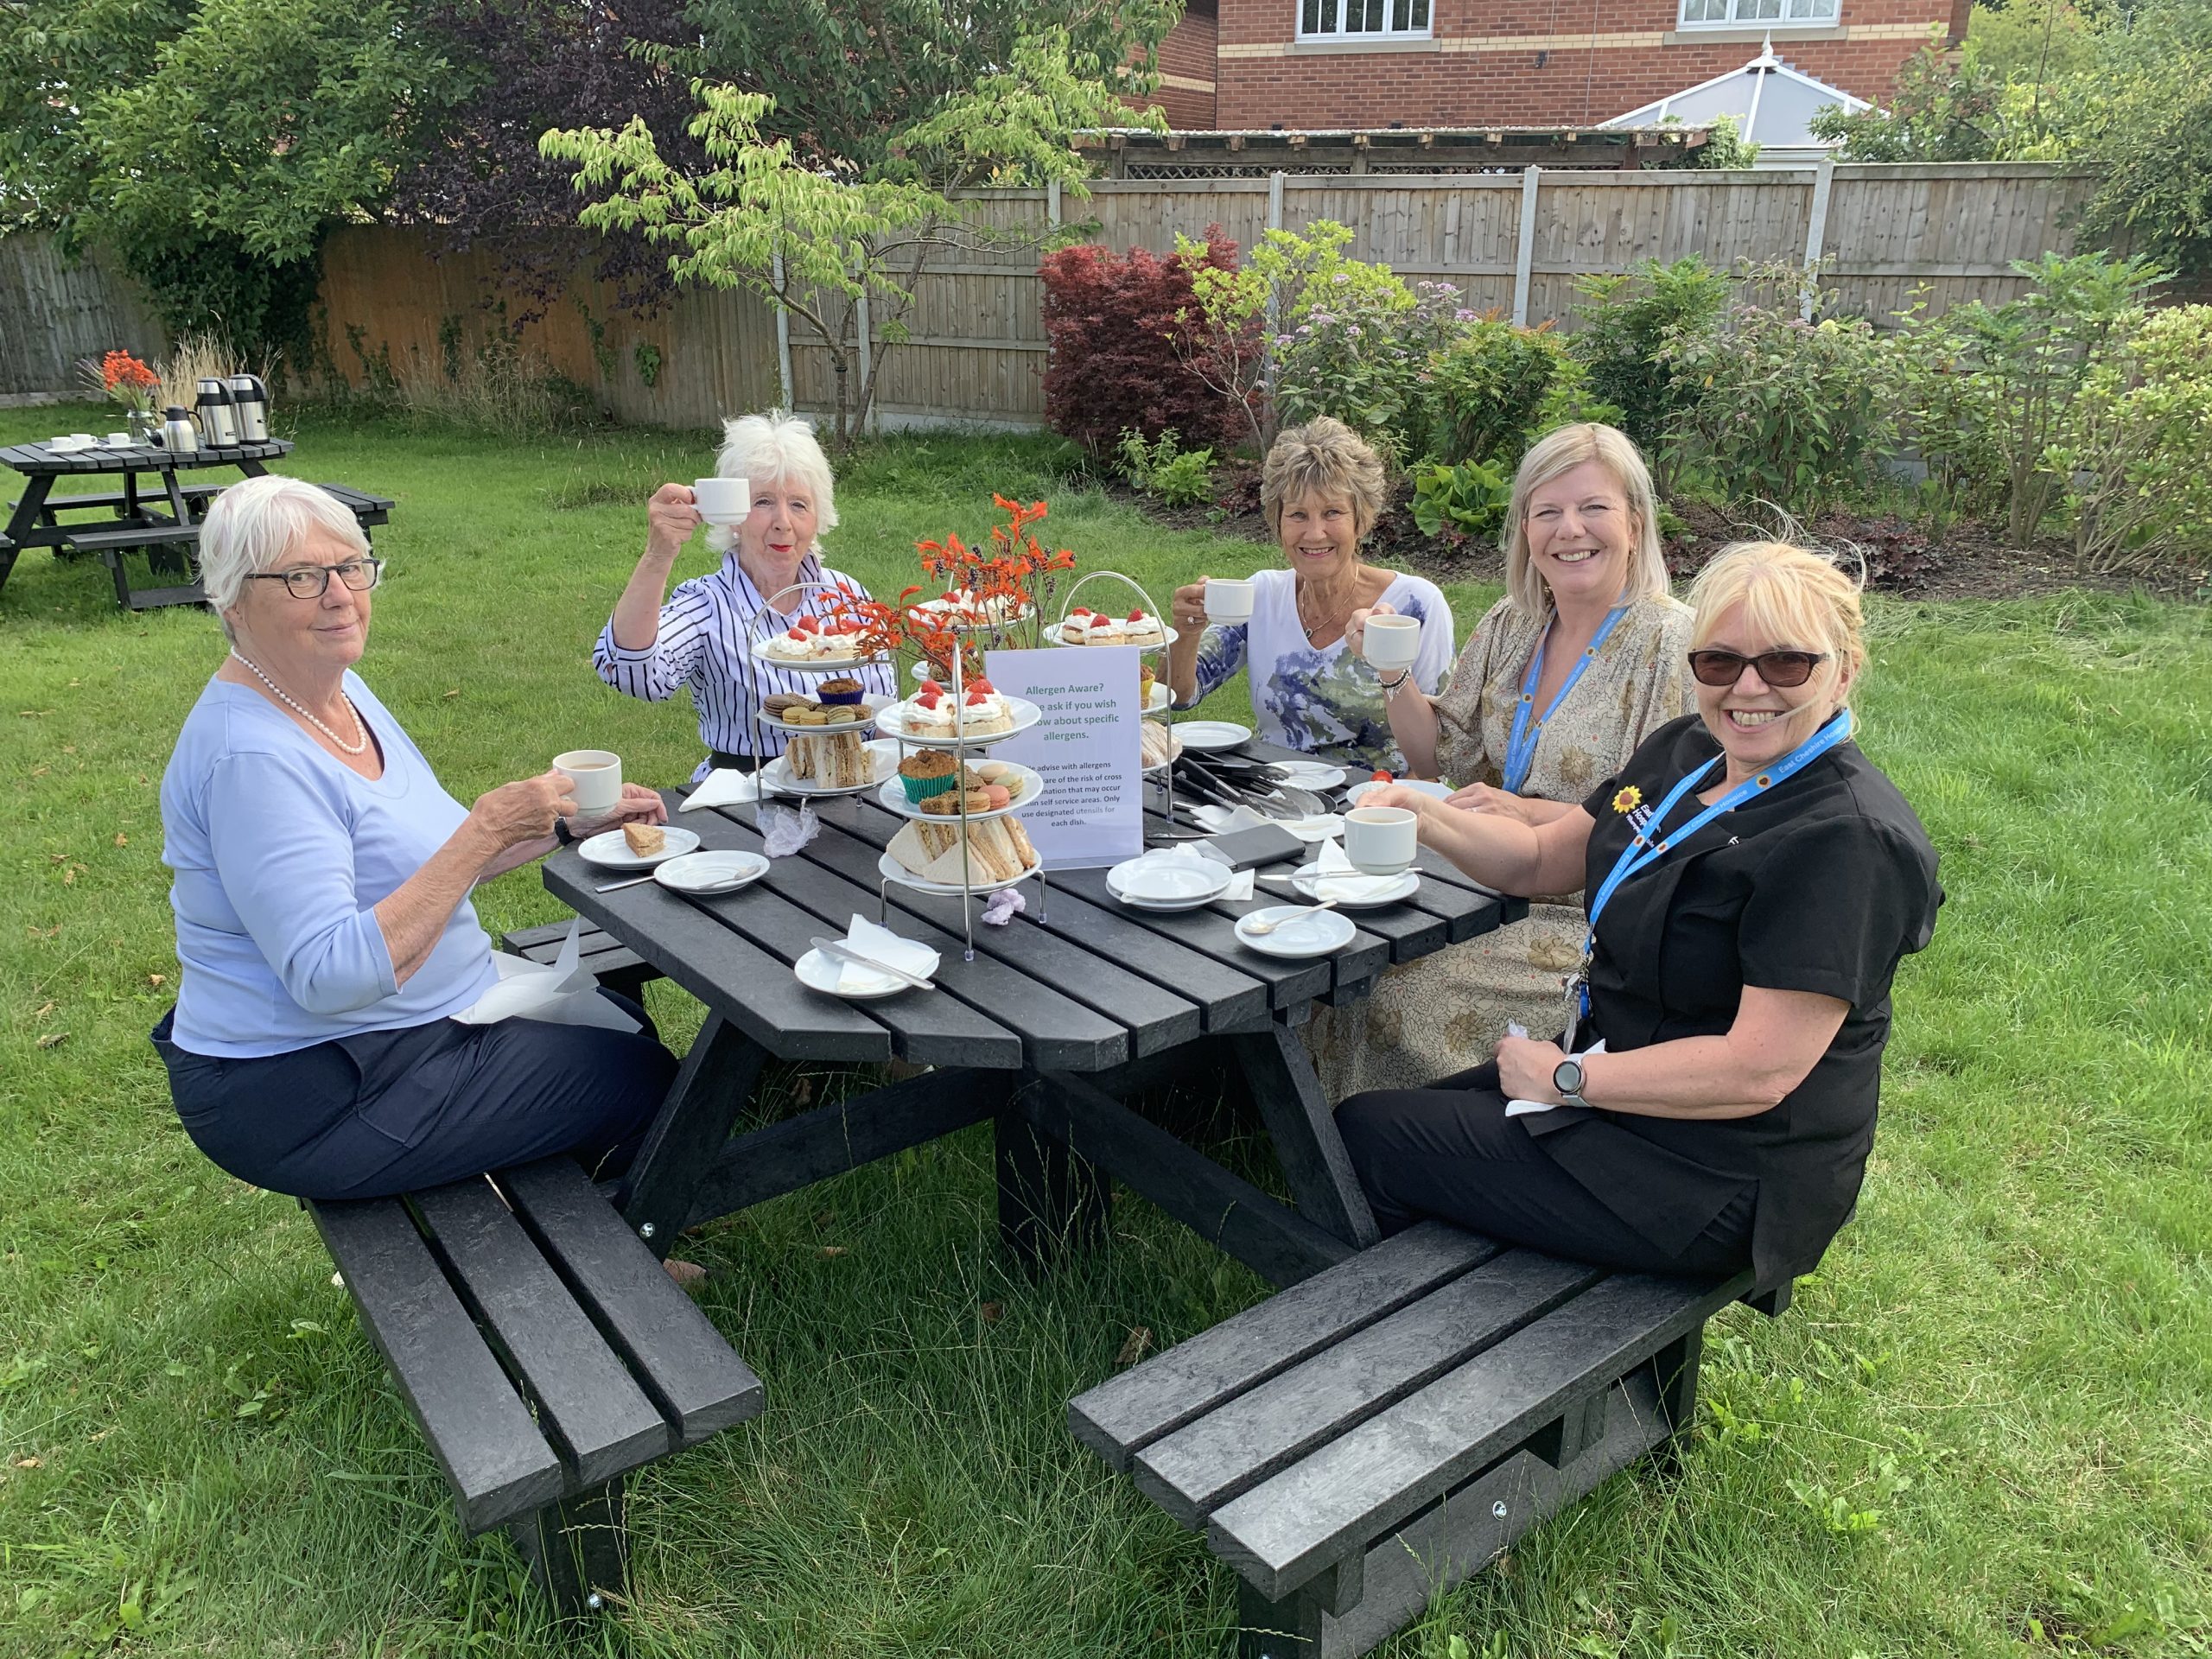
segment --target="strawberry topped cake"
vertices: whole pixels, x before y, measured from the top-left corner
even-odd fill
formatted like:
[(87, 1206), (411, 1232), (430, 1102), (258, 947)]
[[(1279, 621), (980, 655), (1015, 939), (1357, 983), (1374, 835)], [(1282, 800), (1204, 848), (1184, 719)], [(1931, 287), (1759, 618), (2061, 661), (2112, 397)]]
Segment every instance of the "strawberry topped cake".
[(1012, 707), (986, 678), (979, 677), (965, 681), (958, 696), (934, 679), (925, 680), (918, 692), (904, 709), (901, 723), (907, 735), (943, 738), (1007, 731), (1014, 724)]
[(1159, 619), (1137, 607), (1123, 616), (1115, 616), (1078, 607), (1070, 612), (1059, 626), (1058, 636), (1063, 643), (1079, 645), (1155, 645), (1164, 642), (1165, 633)]
[(826, 620), (804, 614), (795, 619), (790, 627), (769, 637), (759, 646), (761, 655), (781, 661), (853, 662), (862, 655), (860, 638), (866, 626), (856, 619)]

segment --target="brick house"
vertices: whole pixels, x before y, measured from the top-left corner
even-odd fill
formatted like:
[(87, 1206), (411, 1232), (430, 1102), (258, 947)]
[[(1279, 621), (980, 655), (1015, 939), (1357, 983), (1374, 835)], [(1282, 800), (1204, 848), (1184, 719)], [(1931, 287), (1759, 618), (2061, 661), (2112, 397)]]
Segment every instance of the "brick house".
[(1596, 124), (1737, 69), (1770, 36), (1776, 54), (1797, 71), (1871, 101), (1886, 98), (1900, 65), (1942, 28), (1954, 45), (1963, 38), (1972, 0), (1591, 0), (1585, 5), (1528, 0), (1190, 0), (1184, 17), (1160, 48), (1161, 86), (1154, 99), (1177, 130), (1373, 129), (1401, 122), (1408, 126)]

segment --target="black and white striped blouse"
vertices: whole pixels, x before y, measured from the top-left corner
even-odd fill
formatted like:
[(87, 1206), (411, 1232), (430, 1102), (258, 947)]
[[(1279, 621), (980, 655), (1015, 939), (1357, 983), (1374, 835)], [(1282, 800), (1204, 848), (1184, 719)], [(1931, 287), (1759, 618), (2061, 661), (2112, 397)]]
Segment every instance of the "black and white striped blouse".
[[(712, 752), (773, 757), (785, 747), (784, 733), (755, 725), (757, 698), (785, 692), (811, 696), (824, 676), (769, 667), (749, 658), (749, 652), (766, 601), (741, 568), (734, 550), (716, 570), (677, 585), (661, 608), (656, 640), (651, 647), (627, 651), (615, 643), (611, 616), (594, 650), (594, 669), (606, 683), (624, 694), (654, 702), (668, 699), (679, 686), (690, 685), (702, 744)], [(861, 585), (808, 554), (798, 569), (798, 582), (842, 583), (858, 594)], [(897, 694), (893, 671), (881, 666), (848, 671), (871, 693)], [(830, 594), (814, 591), (803, 595), (794, 615), (828, 616)], [(694, 772), (694, 781), (705, 778), (712, 763), (704, 758)]]

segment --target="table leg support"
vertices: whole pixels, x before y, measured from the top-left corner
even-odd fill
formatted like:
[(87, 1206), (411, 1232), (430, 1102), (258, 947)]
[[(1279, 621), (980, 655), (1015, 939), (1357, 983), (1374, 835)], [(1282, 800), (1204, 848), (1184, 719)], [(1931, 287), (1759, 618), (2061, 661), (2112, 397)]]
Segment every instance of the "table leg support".
[(692, 1046), (615, 1202), (626, 1219), (656, 1256), (665, 1259), (691, 1212), (694, 1198), (728, 1137), (768, 1058), (767, 1052), (718, 1014), (710, 1014)]
[(999, 1225), (1001, 1245), (1027, 1273), (1038, 1274), (1074, 1249), (1090, 1249), (1103, 1245), (1107, 1234), (1107, 1187), (1098, 1166), (1072, 1152), (1065, 1142), (1043, 1134), (1022, 1110), (1021, 1095), (1028, 1090), (1051, 1088), (1051, 1083), (1037, 1078), (1015, 1092), (995, 1115), (995, 1128)]
[(1311, 1060), (1296, 1030), (1277, 1020), (1264, 1031), (1229, 1036), (1236, 1073), (1242, 1076), (1270, 1137), (1300, 1214), (1347, 1243), (1363, 1249), (1379, 1242), (1379, 1230), (1360, 1185)]

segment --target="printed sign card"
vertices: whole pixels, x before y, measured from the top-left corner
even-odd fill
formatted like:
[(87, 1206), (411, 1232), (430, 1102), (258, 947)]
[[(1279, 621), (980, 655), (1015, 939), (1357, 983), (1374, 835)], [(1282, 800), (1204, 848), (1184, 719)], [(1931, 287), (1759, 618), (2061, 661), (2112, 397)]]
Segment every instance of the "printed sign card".
[(1135, 647), (1103, 645), (992, 651), (986, 653), (985, 673), (1000, 693), (1038, 703), (1043, 716), (1035, 727), (992, 747), (993, 754), (1036, 769), (1045, 780), (1041, 798), (1020, 814), (1023, 825), (1049, 869), (1111, 866), (1143, 851), (1140, 742), (1139, 652)]

